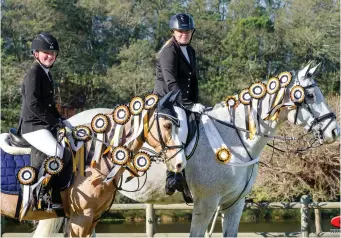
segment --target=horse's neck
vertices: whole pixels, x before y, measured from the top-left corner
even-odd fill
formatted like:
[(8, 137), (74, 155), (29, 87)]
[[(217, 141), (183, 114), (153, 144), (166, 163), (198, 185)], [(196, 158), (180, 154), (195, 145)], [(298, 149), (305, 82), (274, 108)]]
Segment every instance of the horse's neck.
[[(147, 119), (146, 123), (148, 124), (148, 128), (144, 128), (144, 123), (145, 123), (143, 118), (141, 114), (139, 117), (139, 128), (143, 127), (143, 129), (140, 134), (136, 136), (135, 134), (135, 130), (137, 132), (141, 130), (137, 128), (136, 128), (131, 121), (133, 117), (132, 116), (129, 120), (127, 124), (126, 122), (124, 129), (126, 132), (130, 132), (130, 137), (127, 138), (127, 140), (132, 139), (132, 140), (127, 146), (128, 149), (135, 153), (136, 153), (140, 150), (143, 145), (143, 144), (146, 139), (144, 136), (145, 130), (149, 130), (147, 131), (149, 132), (152, 123), (152, 118), (154, 114), (154, 110), (152, 109), (153, 110), (148, 110), (146, 115)], [(133, 137), (131, 136), (135, 136), (136, 138), (131, 138)]]
[[(241, 128), (247, 130), (249, 129), (247, 123), (247, 117), (249, 117), (249, 113), (251, 113), (252, 107), (248, 105), (240, 104), (235, 108), (233, 113), (230, 113), (227, 107), (217, 106), (217, 109), (211, 110), (213, 111), (209, 114), (218, 119), (229, 123), (233, 122), (236, 127)], [(266, 135), (275, 135), (276, 129), (278, 124), (279, 124), (276, 120), (274, 121), (269, 120), (265, 121), (263, 119), (271, 107), (270, 103), (273, 96), (266, 94), (263, 98), (259, 100), (259, 105), (257, 101), (252, 105), (257, 105), (256, 109), (258, 114), (258, 121), (254, 122), (258, 124), (257, 134)], [(266, 144), (269, 139), (263, 136), (255, 136), (252, 140), (248, 138), (248, 133), (241, 131), (239, 131), (241, 138), (248, 149), (252, 156), (258, 157), (261, 151)], [(257, 110), (258, 108), (262, 111)], [(248, 109), (251, 108), (251, 110)]]
[[(106, 134), (104, 138), (107, 138), (107, 142), (108, 146), (114, 146), (114, 141), (119, 139), (118, 146), (126, 146), (128, 150), (132, 151), (133, 153), (137, 153), (141, 148), (143, 144), (143, 140), (142, 138), (144, 134), (143, 130), (139, 135), (136, 134), (140, 127), (143, 126), (143, 120), (142, 116), (131, 116), (130, 118), (124, 125), (120, 126), (112, 121), (111, 122), (111, 127)], [(109, 173), (114, 164), (110, 159), (111, 151), (102, 156), (99, 168), (103, 174)], [(119, 138), (114, 138), (114, 132), (119, 129), (123, 131), (119, 134), (123, 135)], [(149, 120), (153, 115), (153, 111), (148, 111), (146, 115)], [(139, 120), (139, 126), (137, 127), (134, 126), (134, 120)], [(148, 121), (148, 126), (150, 126), (150, 120)], [(129, 141), (129, 143), (125, 143)]]
[[(130, 140), (131, 138), (133, 139), (131, 142), (125, 145), (127, 148), (134, 152), (137, 152), (140, 148), (138, 147), (142, 146), (142, 143), (140, 138), (139, 138), (141, 135), (138, 136), (138, 138), (132, 138), (135, 135), (135, 130), (139, 130), (133, 125), (135, 124), (134, 120), (138, 120), (140, 126), (143, 126), (143, 121), (141, 117), (142, 116), (131, 116), (127, 122), (123, 125), (121, 127), (122, 132), (122, 136), (123, 137), (119, 138), (121, 142), (120, 141), (119, 145), (123, 145), (126, 141)], [(108, 132), (116, 130), (119, 126), (118, 124), (114, 123), (113, 119), (111, 122), (112, 126)], [(109, 138), (110, 137), (110, 136), (111, 135), (107, 136), (109, 139), (109, 143), (113, 138)], [(149, 117), (149, 115), (146, 116)]]

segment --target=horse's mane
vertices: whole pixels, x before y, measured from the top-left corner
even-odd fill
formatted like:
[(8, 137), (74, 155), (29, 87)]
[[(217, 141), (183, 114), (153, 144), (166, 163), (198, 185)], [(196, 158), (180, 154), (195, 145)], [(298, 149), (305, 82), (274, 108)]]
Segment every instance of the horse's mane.
[(212, 110), (215, 110), (226, 107), (225, 103), (222, 101), (220, 102), (219, 102), (216, 104), (214, 106)]
[[(219, 109), (227, 107), (226, 106), (225, 100), (221, 101), (214, 105), (213, 109), (211, 110), (215, 110)], [(238, 101), (239, 97), (240, 92), (244, 89), (239, 89), (237, 93), (232, 96), (235, 97)], [(292, 76), (293, 80), (294, 79), (296, 75), (296, 71), (292, 70), (288, 71), (285, 72), (290, 72)], [(259, 81), (257, 81), (263, 83), (265, 85), (268, 83), (269, 79), (265, 80)], [(280, 74), (280, 73), (270, 78), (276, 77), (277, 79)], [(248, 88), (255, 83), (258, 83), (256, 82), (252, 82)], [(267, 92), (266, 93), (267, 95)]]

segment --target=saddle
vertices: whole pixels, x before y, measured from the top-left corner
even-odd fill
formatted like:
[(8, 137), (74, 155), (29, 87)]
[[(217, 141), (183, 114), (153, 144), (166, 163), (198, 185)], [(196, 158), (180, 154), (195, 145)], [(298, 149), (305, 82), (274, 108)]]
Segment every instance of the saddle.
[[(28, 187), (34, 188), (33, 196), (30, 200), (32, 205), (36, 206), (37, 197), (41, 188), (41, 184), (37, 185), (41, 178), (46, 174), (45, 167), (48, 156), (43, 153), (32, 146), (19, 134), (15, 128), (11, 128), (8, 133), (1, 134), (0, 140), (1, 154), (1, 169), (7, 172), (1, 174), (2, 181), (1, 184), (1, 192), (9, 194), (19, 194), (19, 197), (27, 196), (24, 191), (29, 191)], [(69, 187), (72, 183), (73, 178), (72, 153), (68, 147), (64, 148), (63, 169), (58, 173), (52, 176), (49, 183), (51, 188), (51, 203), (61, 203), (60, 191), (62, 191)], [(35, 174), (35, 178), (28, 184), (20, 183), (18, 178), (21, 174), (23, 179), (25, 177), (30, 173)], [(56, 210), (57, 215), (63, 216), (64, 214), (63, 208), (59, 211)], [(26, 202), (19, 199), (17, 209), (20, 209), (22, 203)], [(47, 209), (43, 207), (42, 210)]]
[(12, 145), (17, 147), (21, 147), (28, 148), (32, 146), (21, 136), (21, 135), (17, 133), (17, 129), (15, 128), (10, 128), (9, 133), (9, 141), (10, 145)]

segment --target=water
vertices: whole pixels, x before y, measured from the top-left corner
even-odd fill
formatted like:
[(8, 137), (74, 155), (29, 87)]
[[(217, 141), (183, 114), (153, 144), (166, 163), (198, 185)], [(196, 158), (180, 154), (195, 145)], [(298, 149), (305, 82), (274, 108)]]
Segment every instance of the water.
[[(300, 231), (300, 224), (292, 222), (278, 222), (264, 223), (261, 222), (257, 223), (241, 223), (239, 230), (239, 232), (286, 232), (284, 231), (296, 232)], [(144, 223), (140, 224), (128, 224), (98, 224), (96, 228), (96, 232), (101, 233), (126, 233), (130, 232), (137, 233), (143, 233), (146, 231)], [(161, 224), (157, 224), (156, 229), (157, 233), (188, 233), (190, 229), (190, 222), (175, 222), (177, 223)], [(215, 227), (214, 232), (221, 232), (221, 226), (218, 222)]]
[[(239, 227), (239, 232), (300, 232), (300, 222), (294, 221), (274, 221), (270, 222), (259, 222), (241, 223)], [(134, 223), (112, 224), (101, 223), (97, 225), (96, 230), (99, 233), (143, 233), (146, 231), (145, 227), (145, 223)], [(158, 223), (155, 230), (159, 233), (188, 233), (190, 229), (190, 221), (184, 222), (176, 222), (165, 224)], [(329, 221), (322, 221), (322, 227), (323, 231), (330, 231), (333, 227), (331, 226)], [(221, 232), (221, 222), (218, 220), (215, 226), (214, 232)], [(312, 231), (314, 231), (316, 227), (312, 226)]]
[[(240, 223), (239, 232), (300, 232), (300, 222), (296, 221), (277, 221), (265, 222), (262, 221), (258, 222)], [(141, 222), (141, 223), (106, 223), (99, 223), (96, 228), (96, 232), (101, 233), (146, 233), (145, 223)], [(16, 221), (6, 219), (6, 221), (2, 220), (1, 225), (1, 229), (2, 233), (27, 233), (32, 232), (33, 228), (33, 224), (26, 222), (20, 223)], [(164, 224), (160, 223), (157, 224), (156, 229), (157, 233), (188, 233), (190, 229), (190, 224), (189, 220), (184, 222), (176, 222)], [(323, 231), (328, 232), (333, 228), (328, 220), (322, 221), (322, 227)], [(221, 232), (221, 225), (220, 221), (217, 221), (214, 232)], [(313, 226), (312, 231), (316, 230)]]

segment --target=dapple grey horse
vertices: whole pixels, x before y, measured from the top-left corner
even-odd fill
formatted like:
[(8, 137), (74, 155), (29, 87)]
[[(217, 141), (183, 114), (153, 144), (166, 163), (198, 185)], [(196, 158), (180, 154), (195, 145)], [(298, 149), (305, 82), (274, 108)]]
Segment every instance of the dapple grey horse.
[[(255, 181), (258, 170), (257, 160), (266, 144), (275, 134), (277, 126), (286, 120), (318, 134), (321, 143), (331, 143), (339, 137), (340, 131), (333, 112), (328, 107), (320, 90), (313, 79), (317, 66), (311, 69), (309, 64), (303, 69), (293, 74), (293, 78), (285, 87), (281, 84), (282, 97), (270, 95), (271, 85), (265, 96), (257, 101), (257, 113), (261, 119), (257, 121), (257, 132), (252, 140), (250, 139), (249, 124), (245, 122), (246, 117), (250, 119), (250, 111), (245, 110), (246, 106), (241, 103), (233, 109), (228, 110), (226, 103), (218, 103), (213, 110), (206, 113), (215, 127), (219, 135), (213, 134), (206, 129), (207, 120), (199, 123), (199, 139), (195, 150), (186, 167), (186, 179), (194, 200), (194, 204), (190, 232), (190, 237), (204, 237), (207, 227), (219, 205), (222, 216), (222, 229), (224, 237), (236, 237), (245, 201), (244, 197), (249, 193)], [(181, 194), (176, 193), (172, 196), (165, 195), (165, 183), (166, 177), (164, 165), (153, 163), (145, 178), (134, 179), (122, 185), (121, 193), (130, 198), (143, 203), (179, 203), (183, 202)], [(223, 164), (216, 161), (216, 154), (211, 147), (212, 140), (216, 137), (220, 137), (231, 153), (232, 157), (229, 163)], [(263, 120), (264, 118), (275, 116), (278, 111), (278, 120)], [(128, 174), (124, 174), (123, 181), (127, 178)], [(303, 96), (302, 102), (298, 103), (294, 100), (301, 100)], [(45, 224), (41, 220), (39, 226)], [(235, 127), (231, 126), (233, 121)], [(139, 188), (143, 183), (144, 187)], [(279, 82), (284, 84), (287, 82)]]

